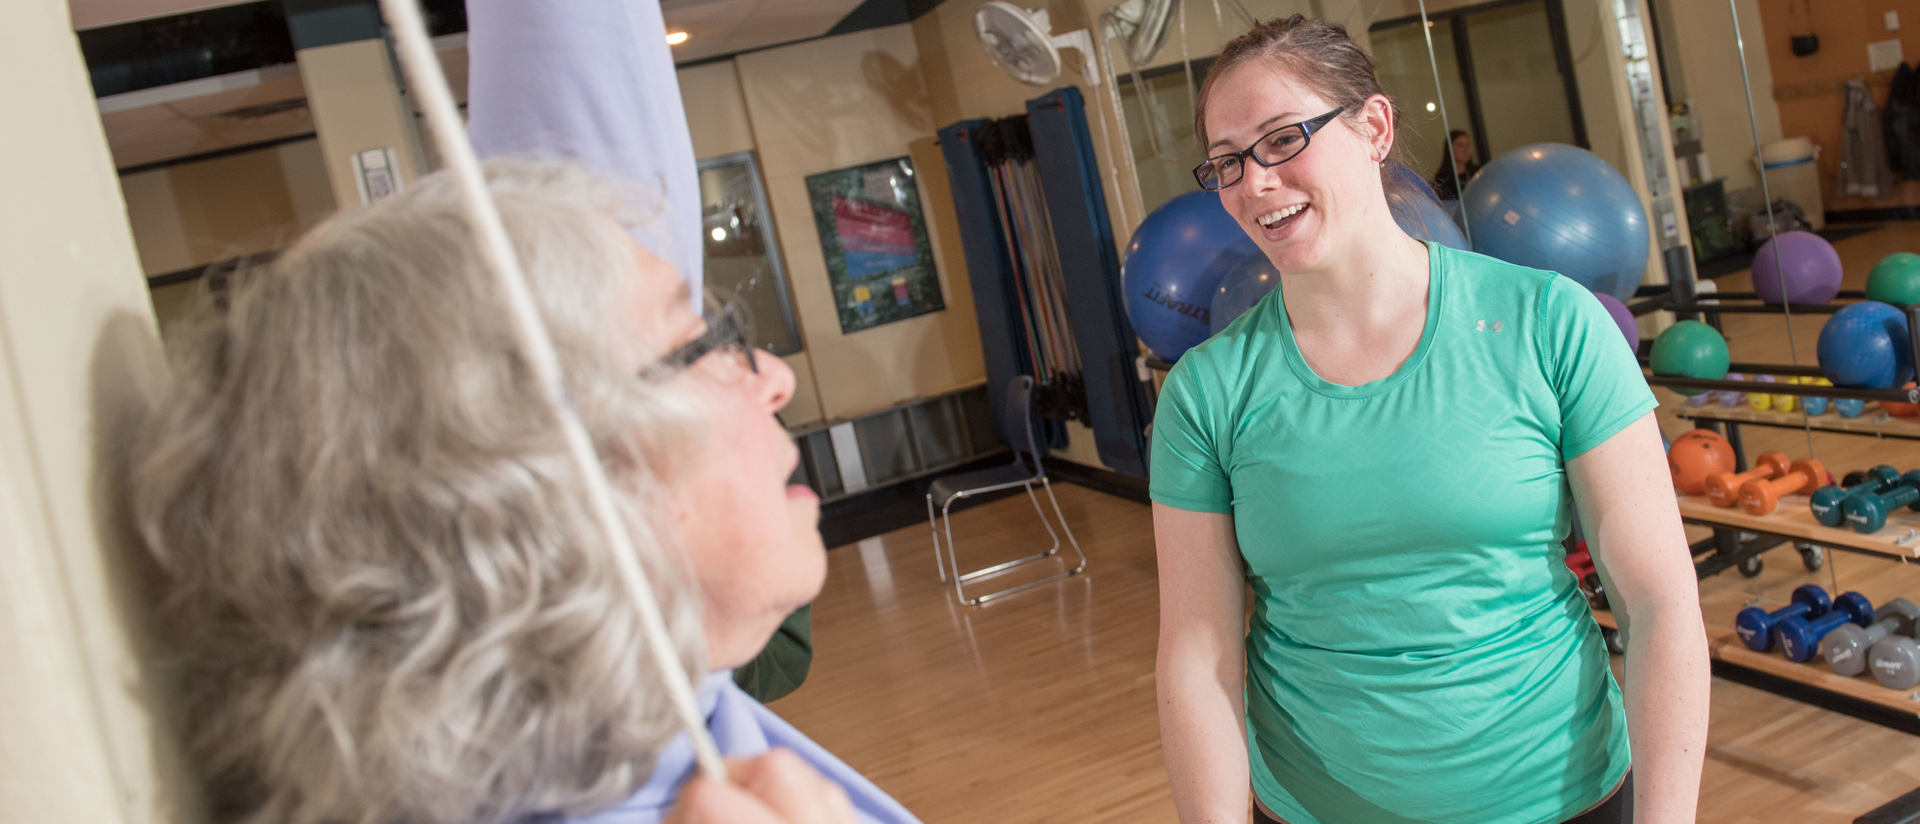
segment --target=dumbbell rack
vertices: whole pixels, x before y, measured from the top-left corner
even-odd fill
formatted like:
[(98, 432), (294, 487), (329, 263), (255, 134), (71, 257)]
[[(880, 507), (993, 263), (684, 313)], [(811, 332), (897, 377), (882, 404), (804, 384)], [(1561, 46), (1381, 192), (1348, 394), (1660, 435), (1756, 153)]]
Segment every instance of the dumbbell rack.
[[(1743, 535), (1741, 550), (1728, 557), (1711, 557), (1695, 565), (1703, 578), (1782, 543), (1811, 544), (1835, 550), (1909, 563), (1920, 563), (1920, 515), (1903, 507), (1889, 516), (1885, 528), (1870, 534), (1820, 525), (1812, 515), (1808, 495), (1782, 496), (1774, 513), (1753, 516), (1740, 508), (1715, 507), (1704, 496), (1682, 495), (1677, 500), (1683, 522), (1713, 528), (1717, 539)], [(1920, 736), (1920, 694), (1887, 689), (1869, 678), (1846, 678), (1818, 666), (1792, 663), (1776, 654), (1752, 652), (1740, 642), (1729, 621), (1708, 620), (1708, 632), (1715, 675)], [(1618, 629), (1610, 613), (1596, 611), (1596, 620), (1605, 628)]]
[[(1671, 400), (1663, 408), (1699, 427), (1723, 431), (1735, 455), (1736, 472), (1748, 469), (1740, 428), (1745, 425), (1816, 429), (1841, 433), (1920, 440), (1920, 424), (1879, 414), (1849, 420), (1834, 414), (1810, 416), (1800, 412), (1763, 412), (1747, 406), (1728, 408), (1715, 405), (1692, 407)], [(1693, 546), (1698, 577), (1704, 578), (1734, 566), (1749, 578), (1761, 572), (1761, 554), (1784, 543), (1795, 542), (1809, 571), (1819, 568), (1824, 559), (1823, 543), (1815, 544), (1743, 527), (1725, 527), (1698, 518), (1692, 522), (1715, 527), (1714, 536)], [(1920, 403), (1920, 389), (1873, 389), (1648, 375), (1648, 384), (1676, 389), (1691, 389), (1886, 402)], [(1650, 300), (1634, 304), (1634, 314), (1664, 309), (1683, 317), (1707, 312), (1711, 321), (1719, 313), (1772, 313), (1781, 308), (1753, 303), (1694, 303), (1682, 296), (1693, 294), (1690, 281), (1664, 301)], [(1818, 367), (1789, 364), (1730, 363), (1729, 372), (1818, 378), (1822, 374)], [(1910, 332), (1920, 329), (1920, 304), (1904, 308)], [(1794, 307), (1794, 311), (1817, 314), (1838, 311), (1839, 304)], [(1920, 336), (1909, 334), (1908, 351), (1913, 363), (1920, 364)], [(1718, 297), (1733, 300), (1758, 301), (1754, 293), (1724, 293)], [(1644, 348), (1639, 360), (1644, 368), (1650, 364)], [(1863, 297), (1858, 293), (1842, 293), (1846, 297)], [(1753, 538), (1742, 537), (1742, 532), (1755, 534)]]
[[(1703, 579), (1732, 567), (1749, 577), (1761, 574), (1760, 554), (1784, 544), (1800, 547), (1803, 563), (1810, 572), (1824, 563), (1823, 549), (1913, 563), (1920, 562), (1920, 514), (1902, 508), (1888, 518), (1887, 526), (1871, 535), (1822, 525), (1814, 520), (1806, 495), (1782, 496), (1773, 514), (1754, 516), (1739, 508), (1716, 508), (1702, 496), (1679, 496), (1678, 503), (1683, 522), (1711, 528), (1714, 535), (1693, 545), (1697, 577)], [(1911, 734), (1920, 735), (1920, 690), (1912, 693), (1885, 688), (1870, 677), (1843, 677), (1824, 666), (1791, 662), (1778, 654), (1748, 650), (1732, 629), (1731, 615), (1707, 614), (1707, 629), (1714, 676)], [(1920, 440), (1920, 420), (1892, 417), (1875, 408), (1857, 418), (1757, 410), (1748, 404), (1689, 406), (1681, 400), (1667, 400), (1660, 410), (1704, 428), (1724, 431), (1740, 472), (1749, 468), (1739, 429), (1745, 425), (1812, 430), (1872, 437)], [(1647, 375), (1649, 385), (1679, 388), (1912, 403), (1920, 400), (1920, 389), (1863, 389), (1780, 383), (1697, 379)], [(1661, 305), (1682, 317), (1704, 312), (1715, 322), (1719, 312), (1778, 312), (1779, 307), (1692, 303), (1682, 300)], [(1920, 789), (1863, 816), (1855, 822), (1912, 822)], [(1818, 367), (1786, 364), (1731, 363), (1729, 372), (1797, 377), (1821, 377)], [(1618, 635), (1617, 623), (1610, 612), (1596, 610), (1595, 619), (1611, 635)], [(1910, 330), (1920, 331), (1920, 305), (1906, 308)], [(1840, 307), (1792, 307), (1802, 314), (1830, 313)], [(1920, 364), (1920, 335), (1909, 339), (1909, 351)], [(1722, 298), (1753, 298), (1752, 294), (1726, 295)]]
[[(1869, 676), (1847, 677), (1835, 673), (1821, 663), (1794, 663), (1776, 652), (1756, 652), (1746, 647), (1727, 621), (1710, 621), (1707, 627), (1708, 642), (1714, 675), (1907, 732), (1920, 735), (1920, 702), (1909, 693), (1883, 687)], [(1605, 629), (1617, 632), (1618, 623), (1610, 611), (1595, 610), (1595, 622)]]
[(1889, 416), (1882, 410), (1871, 408), (1857, 418), (1843, 418), (1832, 411), (1816, 416), (1804, 416), (1799, 412), (1780, 412), (1756, 409), (1745, 403), (1730, 408), (1715, 404), (1700, 407), (1690, 406), (1677, 399), (1671, 399), (1661, 404), (1661, 411), (1680, 419), (1746, 426), (1757, 426), (1798, 430), (1808, 427), (1815, 431), (1920, 441), (1920, 418)]

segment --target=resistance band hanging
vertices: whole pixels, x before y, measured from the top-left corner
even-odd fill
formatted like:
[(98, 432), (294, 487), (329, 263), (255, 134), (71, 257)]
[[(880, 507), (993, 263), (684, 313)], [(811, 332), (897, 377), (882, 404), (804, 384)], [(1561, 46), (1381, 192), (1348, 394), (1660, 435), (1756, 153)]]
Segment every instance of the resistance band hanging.
[(1016, 374), (1036, 377), (1036, 407), (1050, 421), (1045, 429), (1049, 446), (1066, 446), (1065, 420), (1083, 421), (1091, 430), (1100, 462), (1110, 469), (1138, 477), (1146, 477), (1146, 429), (1152, 414), (1135, 365), (1140, 351), (1119, 290), (1120, 260), (1101, 185), (1102, 176), (1079, 91), (1069, 86), (1028, 102), (1026, 114), (997, 121), (964, 120), (938, 130), (973, 294), (989, 393), (996, 407), (1004, 401), (1004, 388)]
[(995, 209), (1010, 266), (1012, 301), (1027, 362), (1036, 380), (1041, 412), (1047, 418), (1085, 420), (1085, 398), (1080, 379), (1081, 363), (1065, 307), (1065, 286), (1052, 227), (1047, 213), (1026, 116), (1014, 116), (989, 123), (979, 134), (979, 149), (991, 186)]

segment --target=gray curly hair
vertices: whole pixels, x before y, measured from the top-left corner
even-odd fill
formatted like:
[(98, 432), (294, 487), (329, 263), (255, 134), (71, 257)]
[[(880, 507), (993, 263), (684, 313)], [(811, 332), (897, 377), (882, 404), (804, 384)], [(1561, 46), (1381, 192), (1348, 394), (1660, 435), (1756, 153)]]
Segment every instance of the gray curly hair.
[[(136, 449), (129, 482), (135, 521), (165, 580), (164, 628), (181, 670), (194, 742), (223, 820), (296, 824), (485, 824), (610, 807), (638, 788), (676, 729), (633, 607), (624, 596), (558, 432), (523, 362), (450, 180), (431, 175), (403, 194), (329, 219), (266, 270), (241, 278), (224, 315), (209, 310), (170, 333), (177, 382)], [(635, 378), (636, 344), (619, 327), (635, 258), (617, 227), (630, 219), (624, 194), (567, 165), (493, 161), (487, 176), (559, 350), (570, 395), (621, 493), (627, 522), (688, 672), (705, 672), (698, 593), (662, 519), (664, 482), (681, 460), (671, 445), (689, 442), (697, 417), (670, 393)]]

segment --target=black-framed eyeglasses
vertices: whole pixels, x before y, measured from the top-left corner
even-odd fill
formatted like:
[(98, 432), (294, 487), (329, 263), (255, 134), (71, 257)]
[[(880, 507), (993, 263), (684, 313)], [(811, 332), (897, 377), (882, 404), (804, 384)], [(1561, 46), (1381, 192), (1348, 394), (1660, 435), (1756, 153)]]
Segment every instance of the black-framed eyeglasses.
[(1261, 137), (1245, 150), (1211, 158), (1195, 167), (1193, 173), (1200, 186), (1208, 190), (1219, 190), (1235, 184), (1245, 175), (1245, 158), (1251, 158), (1264, 167), (1273, 167), (1291, 160), (1306, 149), (1313, 135), (1345, 110), (1343, 106), (1312, 119), (1279, 127)]
[(653, 381), (663, 380), (685, 370), (706, 355), (718, 350), (735, 350), (744, 361), (748, 371), (757, 374), (757, 365), (748, 329), (735, 305), (727, 304), (716, 314), (708, 318), (706, 332), (669, 353), (653, 364), (642, 369), (639, 374), (642, 379)]

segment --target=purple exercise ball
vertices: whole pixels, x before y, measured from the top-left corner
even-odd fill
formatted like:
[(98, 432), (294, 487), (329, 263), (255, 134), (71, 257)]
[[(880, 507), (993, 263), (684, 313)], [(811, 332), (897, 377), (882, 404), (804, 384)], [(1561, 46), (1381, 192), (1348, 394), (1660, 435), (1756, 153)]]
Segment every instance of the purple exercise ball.
[(1637, 353), (1640, 340), (1640, 331), (1635, 318), (1626, 305), (1612, 295), (1595, 292), (1595, 296), (1605, 308), (1624, 336), (1630, 349)]
[[(1830, 303), (1839, 291), (1842, 277), (1842, 265), (1838, 254), (1826, 240), (1811, 232), (1792, 231), (1783, 233), (1763, 244), (1755, 256), (1752, 268), (1753, 289), (1765, 303), (1775, 305), (1789, 302), (1793, 304), (1822, 305)], [(1780, 273), (1784, 269), (1785, 275), (1784, 301)], [(1774, 253), (1778, 248), (1778, 262)]]

